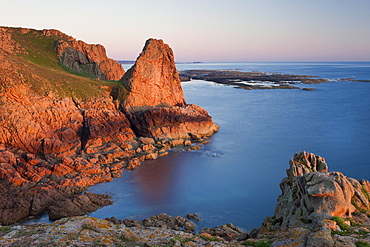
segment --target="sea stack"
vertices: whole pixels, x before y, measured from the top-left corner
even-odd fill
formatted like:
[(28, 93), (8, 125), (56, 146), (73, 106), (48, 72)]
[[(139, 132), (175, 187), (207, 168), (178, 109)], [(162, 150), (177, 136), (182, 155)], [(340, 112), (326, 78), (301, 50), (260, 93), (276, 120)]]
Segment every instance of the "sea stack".
[(159, 140), (166, 139), (194, 139), (198, 140), (211, 135), (220, 128), (213, 122), (207, 111), (200, 107), (192, 104), (186, 104), (179, 76), (176, 67), (173, 53), (171, 48), (161, 40), (151, 39), (147, 40), (143, 49), (132, 68), (127, 71), (121, 80), (128, 91), (121, 96), (123, 99), (121, 106), (128, 117), (137, 135), (154, 138)]
[(123, 103), (124, 108), (130, 111), (136, 107), (165, 105), (166, 106), (183, 106), (186, 104), (179, 76), (175, 64), (173, 50), (161, 40), (150, 38), (146, 42), (142, 52), (137, 59), (133, 67), (128, 70), (121, 80), (129, 92)]

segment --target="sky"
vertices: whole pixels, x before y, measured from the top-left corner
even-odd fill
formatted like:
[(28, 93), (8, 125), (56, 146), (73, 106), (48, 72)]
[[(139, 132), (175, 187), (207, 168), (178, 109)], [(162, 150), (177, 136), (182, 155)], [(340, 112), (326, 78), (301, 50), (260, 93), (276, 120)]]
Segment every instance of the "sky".
[(141, 51), (147, 38), (160, 38), (172, 48), (177, 62), (233, 62), (282, 61), (370, 61), (370, 0), (221, 0), (90, 0), (65, 0), (61, 1), (43, 0), (3, 0), (0, 9), (0, 26), (23, 27), (38, 29), (57, 29), (67, 34), (91, 44), (96, 43), (104, 45), (110, 58), (118, 60), (135, 60)]

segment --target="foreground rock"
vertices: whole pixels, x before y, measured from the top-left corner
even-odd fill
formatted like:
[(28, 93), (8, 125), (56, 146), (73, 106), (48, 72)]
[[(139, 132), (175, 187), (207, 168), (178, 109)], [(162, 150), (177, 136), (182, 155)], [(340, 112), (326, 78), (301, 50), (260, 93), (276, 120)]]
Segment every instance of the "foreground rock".
[[(124, 224), (115, 224), (109, 221), (90, 217), (82, 216), (84, 217), (75, 217), (62, 219), (50, 224), (37, 224), (22, 226), (4, 227), (0, 228), (0, 245), (5, 246), (76, 246), (242, 246), (236, 242), (228, 242), (220, 238), (214, 238), (207, 234), (197, 234), (166, 228), (139, 226), (129, 227)], [(174, 217), (178, 219), (183, 217)]]
[(282, 194), (279, 198), (274, 217), (267, 217), (263, 225), (259, 230), (258, 235), (259, 238), (268, 238), (277, 239), (271, 246), (354, 246), (362, 241), (370, 244), (370, 185), (369, 181), (362, 179), (360, 182), (355, 179), (346, 177), (341, 172), (328, 172), (328, 166), (323, 158), (310, 153), (302, 152), (294, 155), (294, 159), (290, 161), (290, 167), (287, 171), (287, 177), (282, 180), (280, 186)]
[(288, 228), (299, 225), (303, 222), (312, 222), (311, 227), (313, 229), (325, 226), (326, 220), (330, 219), (334, 216), (351, 218), (353, 213), (370, 210), (369, 197), (369, 181), (365, 180), (358, 181), (352, 178), (348, 178), (339, 172), (328, 172), (328, 167), (324, 159), (311, 153), (302, 152), (295, 155), (293, 160), (290, 160), (290, 167), (287, 171), (288, 177), (283, 179), (280, 185), (283, 194), (279, 198), (275, 214), (277, 223), (276, 228)]
[[(328, 166), (323, 158), (310, 153), (302, 152), (294, 155), (294, 159), (290, 161), (290, 167), (287, 171), (288, 177), (281, 182), (282, 194), (279, 198), (275, 215), (267, 218), (260, 228), (247, 233), (230, 223), (213, 228), (206, 228), (200, 229), (198, 234), (194, 233), (197, 224), (180, 216), (174, 217), (164, 214), (157, 215), (143, 220), (134, 220), (130, 219), (118, 220), (114, 217), (103, 220), (85, 216), (81, 217), (64, 218), (51, 224), (37, 224), (0, 227), (0, 246), (34, 245), (79, 246), (201, 246), (300, 246), (304, 247), (309, 246), (370, 246), (370, 230), (369, 199), (370, 185), (367, 180), (358, 181), (346, 177), (339, 173), (328, 172)], [(200, 220), (196, 214), (189, 214), (187, 218), (192, 218), (196, 221)], [(345, 198), (352, 195), (351, 201), (345, 199), (340, 204), (338, 199)], [(69, 202), (60, 204), (60, 207), (69, 208)], [(94, 201), (94, 195), (87, 194), (90, 200)], [(318, 186), (321, 192), (316, 194)], [(86, 202), (82, 197), (81, 202)], [(144, 139), (145, 144), (149, 141)], [(314, 176), (319, 176), (313, 180)]]

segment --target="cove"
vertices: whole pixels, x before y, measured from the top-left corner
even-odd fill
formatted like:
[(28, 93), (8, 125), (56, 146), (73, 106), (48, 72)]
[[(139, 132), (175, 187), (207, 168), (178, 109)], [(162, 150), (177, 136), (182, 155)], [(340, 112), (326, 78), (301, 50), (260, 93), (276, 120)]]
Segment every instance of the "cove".
[[(288, 90), (242, 90), (205, 81), (191, 81), (182, 84), (187, 102), (196, 104), (206, 109), (221, 128), (201, 150), (187, 152), (172, 150), (169, 155), (145, 162), (133, 171), (124, 171), (120, 177), (111, 182), (92, 186), (89, 191), (97, 193), (105, 193), (112, 196), (114, 204), (100, 209), (89, 216), (102, 218), (114, 216), (118, 219), (130, 218), (139, 220), (161, 213), (184, 216), (188, 213), (198, 213), (201, 219), (197, 224), (198, 228), (218, 226), (230, 222), (246, 230), (257, 228), (262, 224), (264, 217), (273, 215), (276, 204), (276, 199), (280, 193), (279, 184), (289, 166), (288, 161), (294, 154), (303, 150), (325, 157), (331, 171), (339, 171), (355, 179), (368, 178), (370, 171), (370, 167), (366, 157), (370, 143), (370, 99), (370, 83), (344, 81), (302, 86), (316, 88), (318, 91)], [(289, 72), (293, 71), (298, 74), (320, 75), (324, 78), (342, 78), (352, 76), (361, 79), (370, 78), (364, 71), (369, 71), (366, 63), (330, 64), (295, 64), (254, 64), (254, 69), (279, 72), (284, 68)], [(253, 69), (250, 64), (202, 64), (178, 65), (178, 69), (188, 69), (193, 67), (214, 69), (223, 68), (246, 68)]]

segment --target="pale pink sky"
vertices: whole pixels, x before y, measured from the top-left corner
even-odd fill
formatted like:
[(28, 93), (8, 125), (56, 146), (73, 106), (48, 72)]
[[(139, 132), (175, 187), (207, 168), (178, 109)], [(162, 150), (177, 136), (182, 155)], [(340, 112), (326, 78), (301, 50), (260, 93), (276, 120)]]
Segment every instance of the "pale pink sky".
[(77, 0), (52, 1), (48, 0), (14, 0), (1, 3), (0, 16), (0, 26), (28, 27), (37, 29), (54, 28), (89, 43), (99, 43), (105, 46), (110, 57), (119, 60), (135, 60), (142, 48), (148, 37), (161, 38), (174, 49), (176, 61), (299, 61), (370, 61), (370, 0), (227, 0), (163, 0), (159, 1), (153, 0)]

